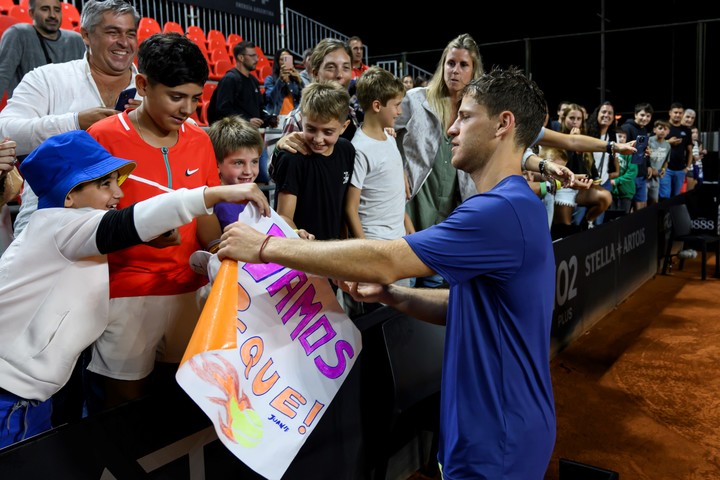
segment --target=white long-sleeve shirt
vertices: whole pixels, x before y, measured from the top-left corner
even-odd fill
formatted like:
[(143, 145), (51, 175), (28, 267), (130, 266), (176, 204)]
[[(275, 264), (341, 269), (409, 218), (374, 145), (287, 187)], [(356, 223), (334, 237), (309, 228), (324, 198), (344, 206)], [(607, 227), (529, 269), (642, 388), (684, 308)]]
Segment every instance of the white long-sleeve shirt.
[[(97, 230), (104, 216), (112, 212), (120, 219), (119, 212), (90, 209), (53, 208), (37, 210), (31, 217), (26, 229), (8, 248), (0, 259), (0, 387), (25, 399), (44, 401), (54, 394), (66, 383), (81, 352), (101, 335), (108, 322), (109, 298), (109, 275), (106, 257), (97, 245), (110, 245), (114, 248), (129, 246), (127, 238), (134, 239), (133, 244), (150, 240), (213, 210), (205, 207), (203, 192), (206, 187), (191, 190), (183, 189), (154, 197), (134, 205), (133, 215), (125, 215), (113, 225), (104, 224), (102, 231)], [(113, 237), (116, 227), (127, 237), (124, 242)]]

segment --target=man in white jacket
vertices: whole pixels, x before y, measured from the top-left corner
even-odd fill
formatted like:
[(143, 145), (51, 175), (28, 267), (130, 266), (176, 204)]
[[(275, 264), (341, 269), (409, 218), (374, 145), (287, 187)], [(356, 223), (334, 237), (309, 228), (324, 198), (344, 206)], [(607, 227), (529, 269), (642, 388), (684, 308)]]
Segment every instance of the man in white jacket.
[(106, 254), (151, 240), (200, 216), (212, 213), (212, 208), (217, 202), (255, 203), (265, 215), (269, 214), (269, 205), (263, 192), (254, 184), (233, 185), (179, 190), (154, 197), (121, 210), (115, 208), (123, 195), (120, 186), (135, 166), (134, 162), (114, 157), (82, 129), (56, 135), (45, 141), (22, 162), (20, 171), (38, 196), (38, 209), (31, 216), (26, 229), (15, 240), (0, 259), (0, 448), (51, 428), (52, 396), (67, 382), (81, 352), (100, 336), (108, 322), (109, 296), (109, 277)]

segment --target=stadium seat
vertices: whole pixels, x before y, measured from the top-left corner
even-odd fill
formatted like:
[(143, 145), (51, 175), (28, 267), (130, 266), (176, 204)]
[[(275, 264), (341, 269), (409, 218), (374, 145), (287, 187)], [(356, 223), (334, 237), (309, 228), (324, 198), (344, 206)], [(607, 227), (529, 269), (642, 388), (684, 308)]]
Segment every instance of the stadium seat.
[(209, 122), (207, 118), (207, 113), (209, 105), (209, 101), (203, 104), (200, 110), (200, 112), (198, 116), (199, 122), (197, 123), (201, 126), (209, 126)]
[(243, 41), (243, 37), (239, 35), (234, 33), (231, 33), (227, 35), (227, 49), (230, 56), (233, 56), (233, 49), (236, 44), (242, 41)]
[(224, 51), (227, 56), (227, 51), (226, 42), (216, 37), (212, 39), (208, 39), (207, 44), (207, 49), (210, 53), (214, 50), (220, 49)]
[(220, 60), (211, 66), (210, 79), (215, 80), (220, 80), (224, 75), (228, 71), (233, 68), (232, 63), (228, 60)]
[(209, 54), (210, 64), (214, 64), (220, 60), (230, 60), (226, 50), (223, 48), (217, 48), (213, 49), (209, 49)]
[(32, 23), (32, 19), (30, 16), (28, 9), (20, 5), (13, 5), (10, 9), (8, 15), (23, 23)]
[(29, 10), (29, 0), (20, 0), (18, 3), (20, 6), (28, 10)]
[(205, 117), (202, 112), (204, 107), (206, 107), (209, 103), (212, 96), (213, 91), (217, 88), (217, 82), (207, 81), (205, 84), (200, 98), (198, 104), (199, 117), (202, 122), (203, 118), (207, 122), (206, 114)]
[(212, 29), (207, 32), (206, 38), (207, 36), (208, 46), (211, 51), (210, 44), (214, 39), (219, 40), (225, 47), (227, 44), (227, 40), (223, 32), (215, 29)]
[(142, 43), (144, 40), (154, 34), (161, 32), (161, 28), (159, 24), (155, 19), (148, 17), (142, 17), (139, 23), (137, 34), (138, 44)]
[(150, 17), (141, 17), (138, 27), (140, 29), (147, 29), (151, 34), (158, 33), (162, 31), (161, 27), (158, 22), (154, 19)]
[(61, 28), (69, 30), (72, 30), (80, 25), (80, 14), (76, 7), (72, 4), (67, 2), (61, 2), (62, 12), (63, 17), (62, 18)]
[(163, 31), (164, 33), (173, 32), (179, 33), (183, 35), (185, 35), (185, 33), (182, 28), (182, 27), (179, 23), (172, 21), (166, 21), (163, 27)]
[(260, 67), (262, 68), (257, 69), (259, 73), (261, 81), (261, 83), (264, 83), (264, 81), (268, 76), (272, 75), (272, 67), (269, 63), (265, 63)]
[(187, 34), (188, 38), (199, 47), (206, 59), (209, 65), (211, 63), (210, 60), (209, 53), (207, 49), (206, 42), (203, 36), (203, 38), (193, 35)]
[(0, 15), (9, 15), (9, 12), (11, 8), (15, 5), (13, 1), (14, 0), (0, 0)]
[(191, 25), (187, 27), (186, 31), (187, 37), (196, 37), (201, 39), (207, 50), (207, 39), (206, 35), (204, 31), (201, 27)]
[(211, 82), (206, 82), (203, 88), (200, 103), (209, 103), (212, 95), (214, 91), (217, 87), (217, 83)]

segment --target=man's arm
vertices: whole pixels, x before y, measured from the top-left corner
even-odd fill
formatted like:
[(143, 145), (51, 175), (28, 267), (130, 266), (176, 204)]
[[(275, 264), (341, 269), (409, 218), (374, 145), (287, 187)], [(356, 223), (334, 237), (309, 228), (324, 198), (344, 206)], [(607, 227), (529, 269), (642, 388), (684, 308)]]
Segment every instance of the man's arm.
[(344, 291), (348, 293), (357, 301), (369, 303), (382, 303), (390, 306), (417, 319), (440, 325), (445, 325), (446, 321), (449, 293), (449, 289), (439, 288), (433, 288), (429, 289), (404, 287), (391, 284), (386, 286), (375, 284), (352, 282), (337, 282), (339, 287)]
[(218, 254), (221, 259), (226, 257), (253, 263), (262, 263), (269, 262), (281, 264), (290, 268), (327, 277), (351, 281), (373, 282), (387, 285), (399, 279), (428, 276), (436, 274), (420, 260), (404, 239), (386, 241), (363, 239), (354, 239), (330, 241), (307, 241), (277, 237), (268, 237), (250, 226), (237, 222), (226, 228), (221, 238), (221, 244)]

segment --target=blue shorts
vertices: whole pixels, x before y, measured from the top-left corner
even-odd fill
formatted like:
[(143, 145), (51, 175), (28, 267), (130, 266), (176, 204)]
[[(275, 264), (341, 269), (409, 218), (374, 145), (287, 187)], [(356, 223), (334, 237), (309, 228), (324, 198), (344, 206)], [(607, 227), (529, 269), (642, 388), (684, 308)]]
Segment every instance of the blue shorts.
[(645, 177), (637, 176), (635, 178), (636, 192), (632, 200), (635, 202), (647, 202), (647, 180)]
[(9, 392), (2, 392), (0, 396), (0, 448), (5, 447), (48, 430), (52, 428), (51, 420), (52, 410), (52, 398), (43, 402), (26, 400)]

